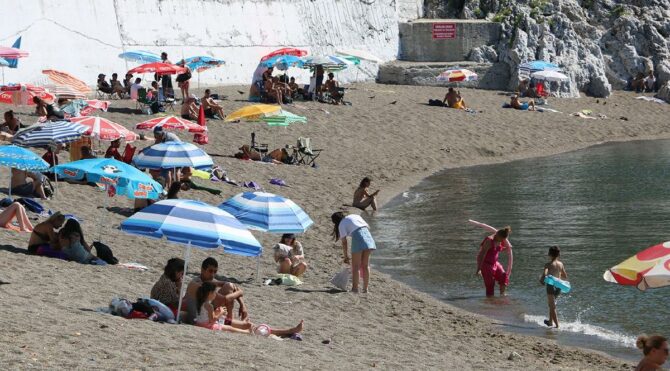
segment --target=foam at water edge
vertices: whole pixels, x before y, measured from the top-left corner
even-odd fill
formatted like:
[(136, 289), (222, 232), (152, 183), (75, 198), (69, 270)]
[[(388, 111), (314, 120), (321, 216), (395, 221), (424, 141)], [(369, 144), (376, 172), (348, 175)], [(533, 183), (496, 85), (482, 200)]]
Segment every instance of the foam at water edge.
[[(610, 330), (597, 326), (583, 323), (578, 318), (576, 321), (572, 322), (561, 321), (558, 331), (578, 333), (591, 336), (595, 336), (601, 339), (617, 343), (625, 346), (634, 348), (636, 339), (632, 336)], [(545, 316), (541, 316), (524, 314), (523, 318), (525, 322), (536, 324), (545, 328), (546, 326), (543, 321), (547, 318)]]

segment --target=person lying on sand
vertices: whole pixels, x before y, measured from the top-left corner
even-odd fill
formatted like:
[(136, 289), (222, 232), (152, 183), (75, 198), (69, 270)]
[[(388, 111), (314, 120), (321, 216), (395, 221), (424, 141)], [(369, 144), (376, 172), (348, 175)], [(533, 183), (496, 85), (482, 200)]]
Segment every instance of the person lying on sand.
[(371, 206), (373, 210), (377, 211), (377, 204), (376, 197), (380, 190), (378, 190), (372, 193), (369, 192), (369, 188), (371, 184), (372, 179), (368, 177), (364, 177), (361, 181), (358, 188), (355, 190), (354, 195), (352, 206), (364, 210), (368, 207)]
[(450, 108), (462, 109), (466, 109), (467, 108), (464, 101), (461, 96), (459, 91), (454, 90), (452, 87), (449, 87), (444, 99), (442, 104), (446, 104)]
[(524, 110), (535, 111), (536, 109), (535, 104), (533, 100), (529, 100), (528, 102), (520, 102), (520, 101), (517, 95), (512, 95), (510, 101), (510, 106), (515, 109), (520, 110)]
[(211, 188), (199, 185), (193, 181), (192, 176), (192, 169), (189, 167), (183, 167), (180, 172), (180, 181), (188, 188), (186, 189), (182, 188), (182, 190), (186, 190), (190, 189), (198, 190), (202, 190), (214, 195), (221, 195), (221, 190)]
[(223, 324), (219, 323), (219, 319), (227, 315), (225, 307), (214, 307), (213, 302), (217, 299), (216, 285), (210, 282), (205, 282), (197, 289), (195, 298), (196, 304), (196, 316), (194, 322), (196, 326), (207, 328), (213, 330), (249, 334), (255, 334), (267, 336), (271, 334), (278, 336), (289, 336), (300, 333), (303, 329), (304, 320), (301, 320), (299, 324), (292, 328), (286, 329), (274, 329), (266, 325), (256, 325), (252, 323), (247, 319), (238, 325), (232, 324), (227, 316)]
[[(248, 317), (248, 313), (247, 308), (243, 300), (243, 291), (236, 285), (232, 283), (224, 281), (220, 281), (215, 278), (218, 271), (218, 263), (213, 257), (208, 257), (202, 262), (200, 275), (191, 280), (187, 287), (186, 294), (184, 298), (187, 308), (187, 313), (186, 318), (187, 323), (192, 323), (198, 315), (197, 310), (199, 308), (196, 295), (199, 288), (206, 282), (213, 284), (218, 290), (212, 302), (213, 308), (224, 307), (226, 311), (226, 325), (230, 325), (237, 328), (246, 329), (250, 327), (249, 322), (245, 321)], [(240, 320), (234, 319), (233, 311), (235, 302), (239, 304), (238, 313)]]
[[(43, 200), (47, 199), (44, 188), (44, 184), (47, 180), (46, 176), (40, 173), (25, 171), (12, 168), (11, 171), (11, 192), (16, 195), (28, 197), (39, 197)], [(27, 180), (31, 178), (31, 182)]]
[(64, 256), (60, 251), (58, 236), (56, 230), (62, 227), (65, 222), (65, 216), (58, 211), (50, 216), (47, 220), (36, 225), (33, 230), (28, 242), (28, 250), (29, 254), (56, 257)]
[[(24, 206), (17, 202), (13, 202), (6, 208), (0, 213), (0, 227), (4, 228), (18, 231), (23, 232), (33, 232), (33, 227), (28, 217)], [(18, 224), (18, 228), (13, 225), (12, 221), (15, 217)]]

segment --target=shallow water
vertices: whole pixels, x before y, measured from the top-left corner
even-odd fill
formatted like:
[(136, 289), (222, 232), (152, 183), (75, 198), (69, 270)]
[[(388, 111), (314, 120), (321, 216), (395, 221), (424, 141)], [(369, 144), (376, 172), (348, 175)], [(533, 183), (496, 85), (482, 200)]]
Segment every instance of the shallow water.
[[(669, 310), (666, 298), (670, 287), (642, 292), (633, 287), (625, 287), (603, 281), (603, 272), (642, 249), (670, 239), (668, 228), (670, 220), (670, 141), (643, 141), (602, 145), (574, 152), (501, 164), (452, 169), (431, 177), (393, 201), (384, 209), (368, 220), (379, 249), (372, 258), (374, 266), (417, 288), (454, 305), (498, 319), (503, 326), (511, 330), (555, 339), (563, 343), (600, 350), (628, 359), (640, 357), (634, 346), (635, 337), (641, 333), (670, 334)], [(500, 227), (510, 224), (513, 228), (514, 266), (507, 298), (485, 299), (482, 280), (475, 275), (477, 248), (487, 232), (466, 222), (469, 218)], [(538, 282), (550, 245), (559, 245), (573, 291), (558, 298), (560, 330), (548, 330), (541, 322), (547, 315), (546, 292)], [(506, 254), (502, 253), (501, 258), (506, 268)]]

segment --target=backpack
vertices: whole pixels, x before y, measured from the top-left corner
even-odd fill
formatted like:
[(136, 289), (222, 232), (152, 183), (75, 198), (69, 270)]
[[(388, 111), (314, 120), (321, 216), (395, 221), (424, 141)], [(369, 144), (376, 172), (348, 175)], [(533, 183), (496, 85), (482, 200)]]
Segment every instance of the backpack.
[(431, 106), (444, 106), (444, 103), (442, 101), (435, 99), (429, 99), (428, 105)]
[(93, 242), (93, 246), (96, 250), (97, 257), (103, 260), (109, 264), (114, 265), (118, 264), (118, 259), (114, 257), (111, 248), (99, 241)]
[(189, 80), (190, 78), (191, 80), (192, 75), (189, 69), (185, 73), (179, 74), (177, 75), (176, 80), (178, 82), (184, 82)]

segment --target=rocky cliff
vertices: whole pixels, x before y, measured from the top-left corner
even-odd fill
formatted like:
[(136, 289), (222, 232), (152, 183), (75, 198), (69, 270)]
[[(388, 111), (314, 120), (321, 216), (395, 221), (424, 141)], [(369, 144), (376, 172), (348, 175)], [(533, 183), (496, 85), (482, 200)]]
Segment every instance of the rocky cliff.
[[(561, 94), (567, 96), (578, 96), (580, 90), (590, 95), (602, 97), (608, 96), (613, 88), (623, 88), (629, 78), (640, 72), (645, 73), (653, 71), (660, 87), (670, 80), (670, 0), (636, 0), (624, 1), (602, 0), (426, 0), (424, 4), (424, 16), (430, 18), (490, 19), (503, 25), (503, 34), (498, 44), (472, 50), (470, 57), (473, 61), (488, 61), (505, 64), (511, 75), (515, 77), (518, 64), (525, 61), (539, 59), (557, 63), (572, 80), (564, 85)], [(513, 77), (510, 82), (510, 88), (515, 87), (518, 81)]]

